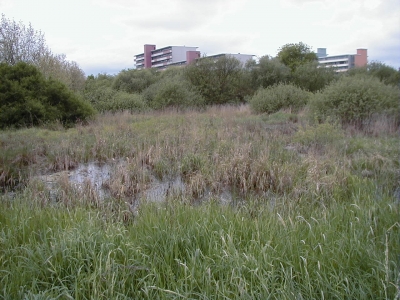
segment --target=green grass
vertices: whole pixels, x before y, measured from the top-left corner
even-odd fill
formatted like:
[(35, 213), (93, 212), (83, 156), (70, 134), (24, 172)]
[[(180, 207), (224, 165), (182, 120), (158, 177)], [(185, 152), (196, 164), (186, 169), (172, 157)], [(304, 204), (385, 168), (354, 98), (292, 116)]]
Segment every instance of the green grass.
[[(300, 116), (296, 124), (272, 123), (250, 114), (246, 108), (223, 107), (200, 112), (102, 115), (92, 124), (67, 130), (30, 129), (0, 132), (3, 173), (21, 183), (15, 193), (0, 195), (0, 299), (394, 299), (399, 296), (400, 204), (394, 193), (399, 186), (399, 164), (400, 150), (398, 137), (390, 134), (374, 137), (327, 125), (306, 126)], [(113, 171), (109, 185), (112, 196), (101, 201), (92, 194), (91, 189), (77, 190), (61, 178), (56, 200), (50, 197), (48, 189), (32, 176), (39, 171), (43, 173), (66, 169), (88, 161), (125, 162)], [(136, 212), (130, 206), (134, 195), (149, 184), (149, 173), (160, 179), (181, 176), (187, 188), (182, 194), (169, 196), (165, 203), (142, 203)], [(227, 190), (233, 194), (233, 204), (219, 204), (218, 194)], [(195, 199), (206, 191), (212, 194), (212, 199), (200, 203)], [(17, 163), (13, 173), (3, 171)], [(6, 189), (13, 187), (2, 182)]]
[(190, 299), (365, 299), (393, 299), (396, 292), (399, 240), (398, 209), (387, 196), (377, 202), (372, 196), (354, 195), (353, 201), (345, 204), (333, 202), (329, 206), (315, 205), (293, 205), (288, 198), (279, 200), (273, 209), (261, 199), (250, 200), (248, 204), (236, 207), (222, 206), (212, 201), (196, 207), (173, 202), (162, 205), (143, 205), (133, 223), (125, 224), (106, 217), (106, 209), (98, 211), (82, 206), (70, 209), (62, 205), (50, 205), (43, 208), (34, 201), (28, 193), (19, 199), (1, 203), (0, 221), (1, 225), (0, 276), (1, 296), (6, 298), (48, 299), (62, 295), (60, 299), (158, 299), (181, 298)]

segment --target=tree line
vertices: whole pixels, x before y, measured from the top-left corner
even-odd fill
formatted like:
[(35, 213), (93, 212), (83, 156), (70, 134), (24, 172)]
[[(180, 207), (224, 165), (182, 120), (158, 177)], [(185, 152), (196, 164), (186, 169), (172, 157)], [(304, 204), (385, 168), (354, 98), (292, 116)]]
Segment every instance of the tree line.
[[(301, 42), (287, 44), (278, 49), (277, 57), (266, 55), (242, 65), (240, 61), (232, 57), (226, 56), (216, 60), (204, 57), (187, 66), (169, 68), (165, 70), (147, 69), (143, 70), (129, 69), (123, 70), (116, 75), (100, 74), (86, 77), (76, 62), (67, 61), (65, 55), (53, 54), (46, 44), (43, 33), (23, 24), (8, 19), (2, 14), (0, 32), (0, 76), (2, 83), (0, 89), (0, 128), (30, 126), (58, 120), (66, 124), (88, 120), (97, 112), (114, 112), (126, 110), (137, 112), (170, 107), (185, 108), (201, 108), (207, 105), (249, 103), (254, 113), (272, 113), (285, 108), (295, 111), (309, 105), (316, 118), (322, 121), (329, 117), (335, 117), (344, 122), (353, 122), (360, 124), (373, 113), (382, 112), (394, 114), (399, 112), (398, 94), (400, 75), (400, 71), (379, 62), (369, 63), (366, 67), (353, 69), (345, 74), (336, 74), (332, 68), (319, 67), (316, 55), (309, 46)], [(341, 98), (342, 104), (337, 103)]]

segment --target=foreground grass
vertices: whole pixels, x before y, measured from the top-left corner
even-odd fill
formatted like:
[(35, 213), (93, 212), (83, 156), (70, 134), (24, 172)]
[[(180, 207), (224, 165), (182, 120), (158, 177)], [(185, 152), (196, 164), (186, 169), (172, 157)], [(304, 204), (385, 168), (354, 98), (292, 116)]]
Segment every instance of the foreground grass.
[[(92, 124), (68, 130), (30, 129), (0, 133), (2, 185), (6, 187), (16, 183), (22, 187), (12, 197), (3, 194), (0, 199), (0, 298), (9, 299), (318, 299), (395, 299), (399, 285), (399, 202), (398, 198), (400, 149), (397, 135), (386, 134), (379, 137), (349, 132), (330, 124), (310, 126), (288, 122), (282, 114), (278, 120), (252, 115), (244, 108), (213, 109), (202, 112), (104, 116)], [(78, 191), (61, 181), (56, 203), (43, 185), (31, 178), (33, 174), (74, 168), (77, 164), (90, 161), (112, 162), (122, 160), (125, 164), (115, 169), (108, 186), (112, 195), (103, 202), (92, 196), (91, 190)], [(149, 174), (160, 179), (181, 176), (186, 186), (185, 193), (170, 196), (165, 203), (140, 205), (138, 213), (131, 211), (132, 197), (147, 186)], [(219, 205), (218, 194), (227, 190), (234, 196), (234, 204)], [(211, 194), (211, 200), (197, 204), (205, 192)]]
[(210, 202), (196, 207), (172, 202), (168, 204), (143, 206), (133, 223), (125, 224), (105, 218), (104, 211), (97, 211), (84, 206), (71, 209), (61, 205), (42, 207), (32, 202), (31, 194), (26, 194), (17, 201), (1, 202), (0, 217), (1, 230), (0, 257), (0, 297), (7, 299), (120, 299), (166, 299), (173, 298), (196, 299), (394, 299), (398, 277), (398, 260), (399, 238), (398, 209), (387, 196), (379, 201), (363, 192), (346, 204), (331, 203), (328, 207), (317, 205), (296, 206), (283, 199), (273, 207), (257, 201), (233, 208)]

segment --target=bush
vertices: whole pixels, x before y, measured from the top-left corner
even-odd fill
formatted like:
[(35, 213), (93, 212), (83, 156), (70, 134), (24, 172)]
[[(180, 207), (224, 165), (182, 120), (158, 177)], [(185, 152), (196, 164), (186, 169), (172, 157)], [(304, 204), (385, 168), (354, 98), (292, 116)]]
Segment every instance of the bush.
[(36, 67), (23, 62), (20, 62), (13, 66), (5, 64), (0, 64), (0, 78), (2, 78), (2, 83), (0, 87), (0, 128), (12, 127), (31, 126), (48, 122), (61, 121), (65, 126), (78, 120), (83, 121), (91, 117), (95, 113), (90, 104), (84, 101), (78, 96), (71, 91), (62, 83), (52, 80), (46, 80)]
[(362, 74), (365, 75), (369, 75), (373, 76), (377, 78), (382, 82), (386, 84), (391, 85), (400, 86), (400, 70), (396, 70), (396, 69), (385, 64), (380, 62), (375, 61), (369, 63), (364, 67), (360, 67), (351, 69), (348, 73), (350, 76), (354, 76)]
[(266, 113), (270, 114), (286, 108), (290, 109), (295, 112), (301, 108), (306, 105), (309, 97), (309, 93), (291, 84), (279, 84), (274, 86), (263, 89), (258, 90), (256, 94), (250, 99), (250, 105), (253, 112), (258, 113)]
[(399, 116), (399, 88), (392, 86), (386, 85), (374, 77), (363, 75), (355, 76), (343, 76), (337, 81), (332, 83), (325, 89), (314, 96), (310, 102), (310, 112), (312, 118), (317, 118), (318, 121), (324, 121), (329, 117), (334, 119), (338, 119), (343, 124), (350, 124), (355, 125), (359, 128), (363, 126), (368, 119), (374, 114), (378, 114), (383, 113), (389, 116)]
[(249, 83), (250, 79), (246, 76), (241, 63), (238, 59), (228, 56), (224, 56), (216, 59), (205, 57), (198, 60), (185, 68), (184, 76), (201, 94), (204, 97), (206, 104), (220, 104), (244, 102), (247, 95), (251, 92)]
[(373, 76), (377, 77), (380, 81), (386, 84), (389, 84), (399, 86), (400, 84), (400, 70), (396, 70), (396, 69), (385, 64), (380, 62), (372, 62), (367, 65), (368, 73)]
[(146, 110), (147, 106), (143, 99), (143, 97), (139, 94), (130, 94), (125, 92), (119, 91), (121, 92), (116, 92), (108, 87), (103, 90), (104, 99), (99, 98), (93, 105), (99, 112), (104, 112), (108, 111), (112, 112), (125, 111), (127, 110), (131, 112), (142, 112)]
[(114, 81), (112, 86), (114, 90), (123, 91), (129, 93), (140, 93), (149, 86), (157, 81), (157, 74), (155, 69), (146, 69), (142, 70), (128, 69), (129, 70), (124, 70), (119, 73), (116, 77)]
[(136, 93), (128, 93), (122, 88), (116, 91), (113, 87), (118, 78), (122, 73), (130, 71), (123, 71), (116, 77), (105, 74), (99, 74), (95, 77), (92, 75), (87, 78), (84, 94), (85, 98), (90, 102), (97, 111), (102, 112), (108, 111), (113, 112), (129, 110), (131, 112), (141, 112), (146, 110), (147, 106), (140, 94)]
[(162, 109), (168, 107), (178, 107), (182, 108), (186, 107), (203, 106), (204, 104), (204, 100), (203, 98), (188, 81), (184, 80), (178, 76), (173, 77), (166, 77), (145, 89), (142, 94), (145, 101), (151, 108), (156, 109)]

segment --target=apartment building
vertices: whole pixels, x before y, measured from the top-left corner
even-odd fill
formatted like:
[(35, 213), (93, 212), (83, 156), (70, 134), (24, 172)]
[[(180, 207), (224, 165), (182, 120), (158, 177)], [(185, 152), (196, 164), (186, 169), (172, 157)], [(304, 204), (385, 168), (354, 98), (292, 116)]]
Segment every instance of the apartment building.
[(357, 54), (349, 54), (331, 55), (327, 55), (326, 48), (317, 48), (317, 54), (318, 60), (320, 65), (334, 68), (336, 72), (345, 72), (353, 68), (358, 67), (362, 67), (366, 65), (368, 60), (367, 49), (357, 49)]
[(146, 44), (144, 47), (144, 52), (140, 54), (135, 55), (135, 63), (136, 69), (141, 69), (154, 68), (163, 69), (172, 66), (189, 64), (200, 57), (200, 53), (197, 49), (197, 47), (175, 46), (169, 46), (157, 49), (156, 45), (152, 45)]

